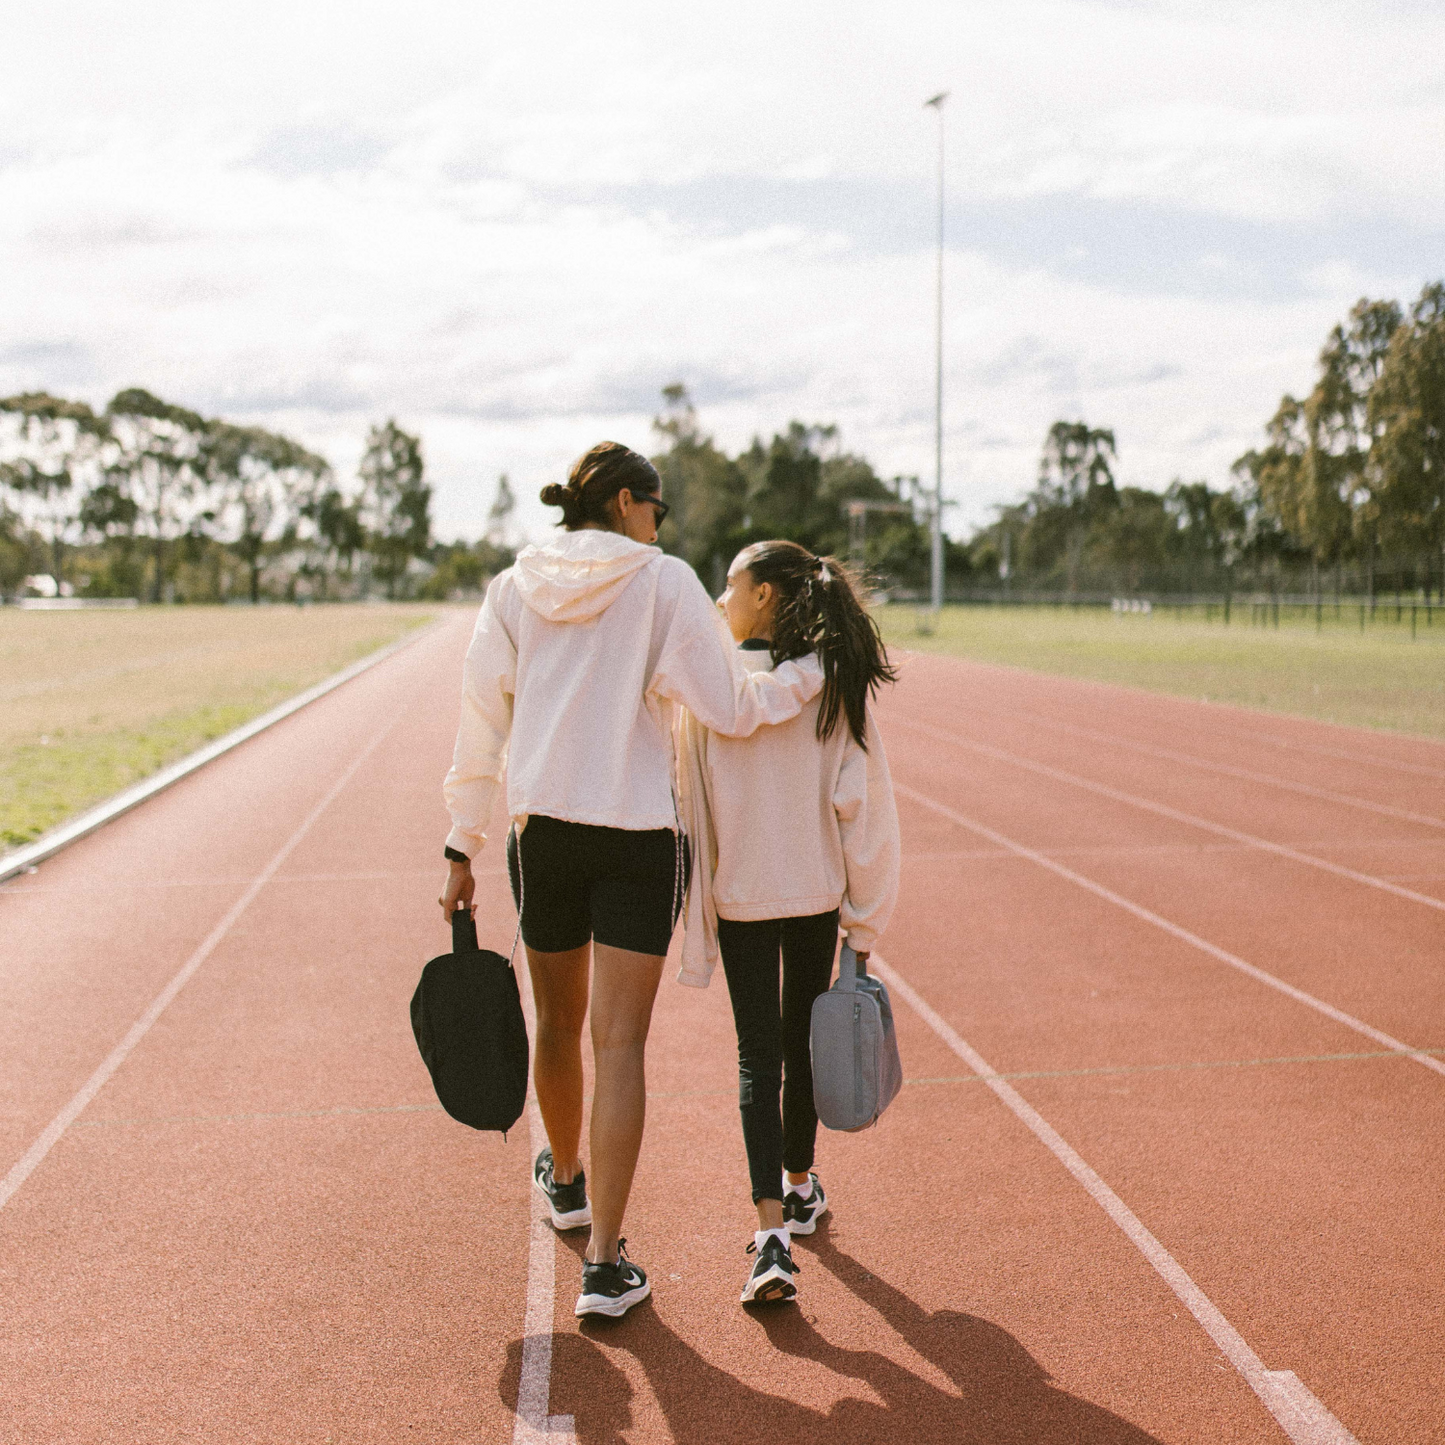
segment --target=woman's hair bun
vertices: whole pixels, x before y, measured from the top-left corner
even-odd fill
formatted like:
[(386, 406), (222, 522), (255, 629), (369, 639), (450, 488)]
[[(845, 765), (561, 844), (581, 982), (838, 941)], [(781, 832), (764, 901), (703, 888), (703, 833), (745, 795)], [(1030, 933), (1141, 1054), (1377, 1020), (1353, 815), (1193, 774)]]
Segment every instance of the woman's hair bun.
[(658, 496), (662, 483), (655, 468), (646, 458), (617, 442), (605, 441), (593, 447), (572, 465), (566, 485), (549, 484), (540, 491), (540, 499), (545, 505), (562, 507), (563, 516), (559, 525), (571, 529), (591, 523), (605, 527), (613, 526), (614, 498), (621, 489), (629, 488), (635, 496)]

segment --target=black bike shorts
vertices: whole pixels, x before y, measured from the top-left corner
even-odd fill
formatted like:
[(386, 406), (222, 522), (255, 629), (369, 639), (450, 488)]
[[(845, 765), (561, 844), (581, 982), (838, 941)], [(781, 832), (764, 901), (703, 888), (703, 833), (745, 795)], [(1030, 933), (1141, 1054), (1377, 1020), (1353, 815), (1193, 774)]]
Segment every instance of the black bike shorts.
[(666, 829), (640, 831), (589, 825), (532, 814), (520, 835), (509, 833), (507, 855), (513, 897), (519, 909), (523, 940), (535, 952), (556, 953), (579, 948), (589, 941), (650, 955), (666, 955), (687, 884), (690, 864), (686, 838)]

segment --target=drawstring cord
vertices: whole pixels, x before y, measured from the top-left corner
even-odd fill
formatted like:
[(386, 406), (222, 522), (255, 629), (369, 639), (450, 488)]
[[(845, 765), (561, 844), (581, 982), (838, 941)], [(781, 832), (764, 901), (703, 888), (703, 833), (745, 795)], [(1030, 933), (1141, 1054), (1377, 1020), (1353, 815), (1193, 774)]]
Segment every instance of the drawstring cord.
[(518, 880), (517, 925), (508, 959), (509, 966), (512, 966), (522, 928), (522, 919), (525, 902), (525, 887), (519, 835), (514, 822), (511, 828), (511, 836), (516, 859)]

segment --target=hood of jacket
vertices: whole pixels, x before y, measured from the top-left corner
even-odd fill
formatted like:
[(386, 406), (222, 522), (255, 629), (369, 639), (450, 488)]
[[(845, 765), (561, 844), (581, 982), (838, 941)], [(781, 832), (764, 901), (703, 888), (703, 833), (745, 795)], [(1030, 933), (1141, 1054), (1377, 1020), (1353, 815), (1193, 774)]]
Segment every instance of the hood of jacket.
[(527, 546), (518, 553), (513, 569), (514, 582), (524, 603), (546, 620), (554, 622), (581, 622), (601, 614), (621, 593), (639, 571), (662, 555), (656, 547), (641, 544), (615, 532), (580, 530), (560, 532), (545, 544)]

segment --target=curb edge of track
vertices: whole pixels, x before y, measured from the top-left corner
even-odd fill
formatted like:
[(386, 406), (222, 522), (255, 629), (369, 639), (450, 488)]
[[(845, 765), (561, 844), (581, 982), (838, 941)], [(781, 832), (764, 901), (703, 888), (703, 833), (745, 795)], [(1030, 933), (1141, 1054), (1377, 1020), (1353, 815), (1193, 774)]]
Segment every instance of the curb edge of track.
[(302, 692), (60, 826), (13, 853), (0, 858), (0, 883), (33, 870), (37, 865), (266, 730), (289, 717), (439, 628), (445, 619), (441, 618), (421, 625)]

